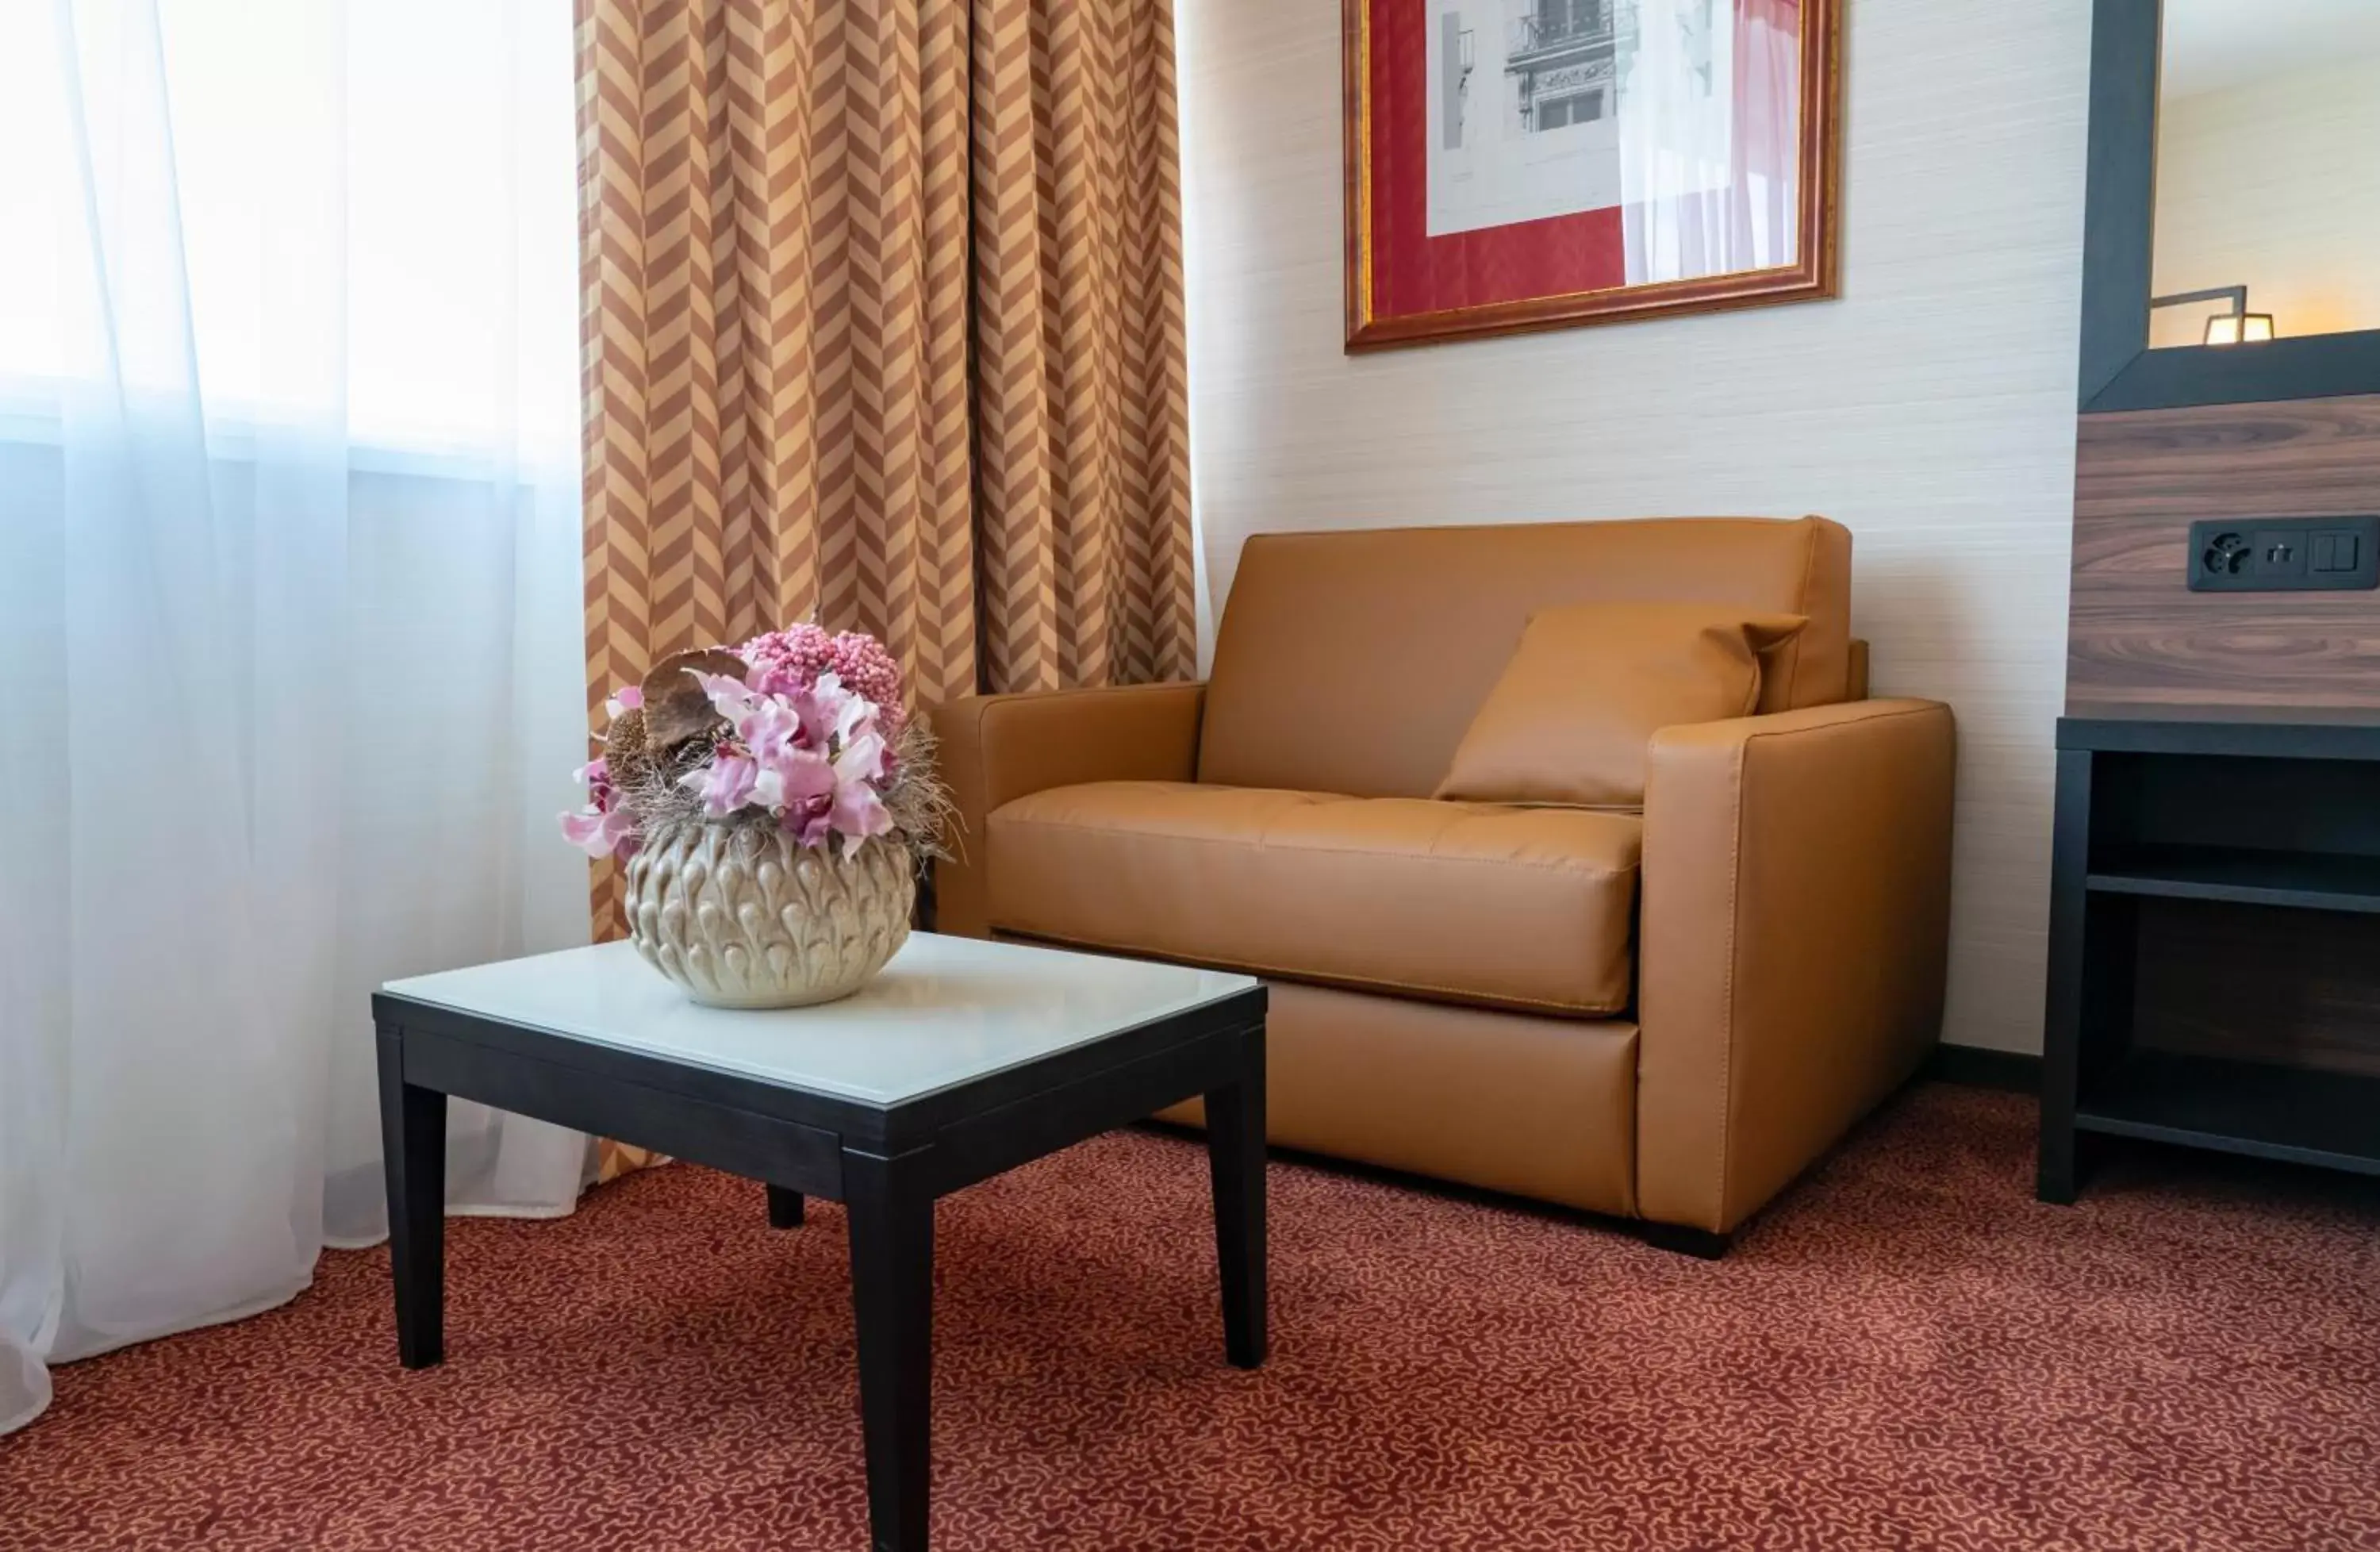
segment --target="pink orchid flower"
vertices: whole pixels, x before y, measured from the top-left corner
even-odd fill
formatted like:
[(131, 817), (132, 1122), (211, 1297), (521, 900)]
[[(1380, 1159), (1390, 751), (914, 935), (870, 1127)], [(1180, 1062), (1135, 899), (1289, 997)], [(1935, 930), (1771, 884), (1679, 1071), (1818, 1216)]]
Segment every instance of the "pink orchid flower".
[(710, 765), (683, 777), (685, 784), (701, 793), (706, 815), (719, 818), (748, 807), (769, 811), (804, 846), (822, 845), (835, 833), (856, 841), (889, 831), (892, 821), (877, 787), (890, 773), (892, 753), (879, 726), (880, 707), (830, 671), (808, 676), (804, 661), (826, 644), (789, 635), (783, 653), (759, 663), (748, 679), (697, 673), (695, 677), (711, 704), (729, 723), (733, 738), (723, 738)]
[(706, 815), (721, 818), (749, 804), (758, 786), (760, 770), (758, 761), (748, 756), (719, 753), (710, 766), (689, 772), (682, 779), (683, 784), (700, 793)]
[(832, 829), (851, 840), (857, 841), (885, 833), (892, 828), (892, 819), (889, 810), (873, 788), (864, 783), (853, 783), (837, 789), (829, 820)]
[(879, 781), (887, 773), (891, 750), (882, 736), (869, 725), (844, 743), (833, 764), (837, 785), (869, 783)]
[(872, 703), (848, 690), (834, 673), (821, 673), (813, 685), (795, 696), (795, 705), (811, 739), (823, 747), (832, 743), (847, 743), (873, 720), (876, 710)]
[(639, 841), (634, 816), (618, 802), (617, 790), (610, 780), (606, 759), (599, 757), (575, 772), (575, 778), (589, 788), (589, 806), (585, 810), (558, 816), (565, 839), (592, 857), (611, 856), (623, 860), (634, 853)]
[(824, 844), (831, 834), (834, 798), (832, 794), (820, 794), (806, 798), (785, 809), (781, 819), (781, 827), (795, 836), (797, 843), (808, 849)]
[(772, 746), (759, 757), (762, 771), (753, 800), (759, 806), (774, 810), (788, 810), (820, 797), (831, 797), (835, 786), (834, 768), (822, 755), (812, 749), (795, 747), (788, 741)]
[(742, 680), (730, 675), (690, 671), (716, 710), (743, 734), (741, 722), (769, 699)]
[(559, 815), (561, 827), (566, 840), (593, 858), (609, 856), (625, 861), (638, 850), (638, 840), (634, 818), (625, 809), (616, 808), (607, 812), (585, 811)]

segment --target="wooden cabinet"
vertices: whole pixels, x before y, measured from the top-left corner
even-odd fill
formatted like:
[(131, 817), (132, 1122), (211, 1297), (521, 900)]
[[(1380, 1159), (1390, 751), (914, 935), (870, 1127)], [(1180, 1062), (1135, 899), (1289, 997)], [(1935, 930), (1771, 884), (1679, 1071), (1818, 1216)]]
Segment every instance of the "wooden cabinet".
[(2113, 1138), (2144, 1139), (2380, 1174), (2380, 712), (2196, 708), (2167, 717), (2131, 708), (2060, 719), (2039, 1189), (2043, 1201), (2073, 1202), (2095, 1154)]

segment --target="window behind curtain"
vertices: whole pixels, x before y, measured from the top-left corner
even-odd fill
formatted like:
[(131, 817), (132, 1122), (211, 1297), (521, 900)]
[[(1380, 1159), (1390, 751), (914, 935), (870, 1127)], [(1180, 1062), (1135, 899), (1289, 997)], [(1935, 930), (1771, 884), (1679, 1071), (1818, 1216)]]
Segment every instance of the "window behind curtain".
[[(521, 285), (519, 274), (575, 275), (575, 93), (567, 0), (162, 0), (160, 10), (194, 343), (211, 427), (290, 417), (321, 423), (328, 395), (355, 443), (409, 451), (458, 452), (489, 445), (567, 447), (577, 433), (576, 353), (518, 348), (524, 340), (576, 339), (575, 285)], [(79, 240), (81, 187), (67, 117), (59, 8), (50, 0), (0, 0), (0, 410), (40, 411), (49, 384), (72, 369), (67, 285), (87, 261)], [(303, 304), (274, 273), (333, 288), (327, 318), (344, 321), (344, 341), (288, 336), (288, 318)]]

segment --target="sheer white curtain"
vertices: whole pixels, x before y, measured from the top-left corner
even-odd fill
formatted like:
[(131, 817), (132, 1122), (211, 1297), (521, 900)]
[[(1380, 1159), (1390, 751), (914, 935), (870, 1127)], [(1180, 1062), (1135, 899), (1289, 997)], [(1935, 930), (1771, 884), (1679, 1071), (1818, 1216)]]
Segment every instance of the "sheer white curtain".
[(1796, 253), (1800, 47), (1799, 0), (1620, 0), (1635, 10), (1635, 43), (1621, 79), (1620, 120), (1624, 247), (1628, 285), (1681, 280), (1789, 264)]
[[(553, 831), (582, 754), (574, 95), (570, 0), (0, 0), (0, 1432), (30, 1421), (49, 1400), (48, 1364), (273, 1305), (305, 1287), (320, 1248), (383, 1234), (368, 990), (389, 976), (585, 940), (586, 873)], [(449, 1148), (454, 1208), (534, 1214), (568, 1211), (589, 1159), (581, 1135), (458, 1105)]]

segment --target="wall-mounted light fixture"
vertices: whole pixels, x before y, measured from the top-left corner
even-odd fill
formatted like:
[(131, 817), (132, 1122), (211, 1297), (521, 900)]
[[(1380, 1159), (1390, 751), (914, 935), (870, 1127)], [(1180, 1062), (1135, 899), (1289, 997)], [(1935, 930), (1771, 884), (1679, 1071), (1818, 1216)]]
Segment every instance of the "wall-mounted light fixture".
[(2226, 346), (2269, 341), (2276, 337), (2272, 314), (2247, 311), (2247, 286), (2240, 285), (2204, 289), (2150, 298), (2150, 308), (2228, 300), (2231, 310), (2208, 318), (2203, 343), (2208, 346)]
[(2243, 312), (2233, 316), (2219, 315), (2207, 321), (2204, 342), (2211, 346), (2268, 341), (2274, 337), (2274, 320), (2271, 314)]

